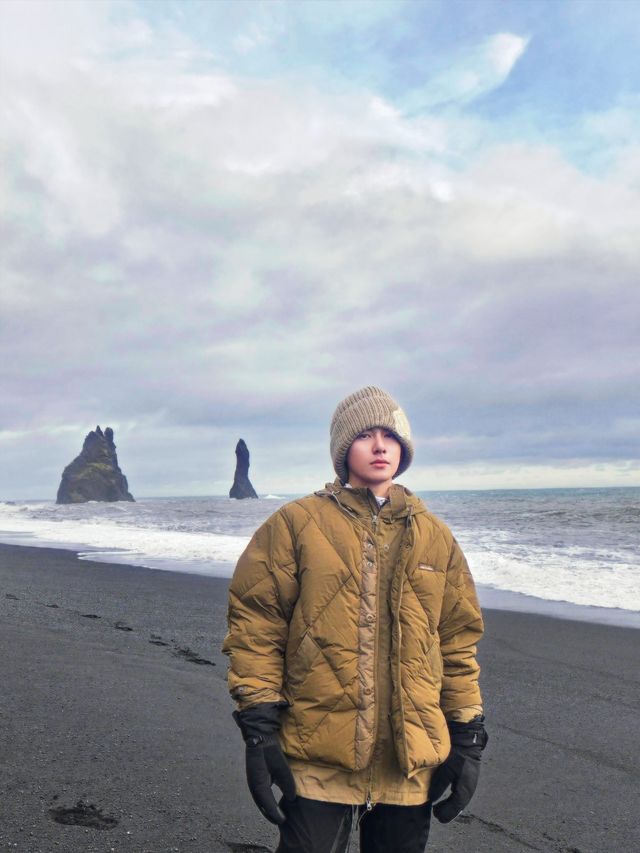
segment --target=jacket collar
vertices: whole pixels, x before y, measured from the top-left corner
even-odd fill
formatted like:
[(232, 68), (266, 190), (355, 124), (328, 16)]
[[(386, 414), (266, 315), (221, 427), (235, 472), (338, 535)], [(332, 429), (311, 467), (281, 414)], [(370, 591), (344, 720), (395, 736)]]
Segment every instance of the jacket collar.
[(389, 490), (388, 501), (380, 508), (373, 493), (367, 488), (348, 488), (337, 478), (333, 483), (327, 483), (324, 489), (317, 491), (315, 495), (338, 498), (339, 503), (362, 518), (370, 519), (372, 512), (383, 518), (405, 518), (409, 515), (415, 515), (425, 511), (424, 503), (407, 488), (399, 484), (393, 484)]

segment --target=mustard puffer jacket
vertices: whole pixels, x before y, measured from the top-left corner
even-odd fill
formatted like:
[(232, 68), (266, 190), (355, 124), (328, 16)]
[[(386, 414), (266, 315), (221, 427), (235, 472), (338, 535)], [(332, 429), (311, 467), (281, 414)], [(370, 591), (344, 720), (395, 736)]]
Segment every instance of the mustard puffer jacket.
[(222, 651), (230, 656), (229, 689), (241, 708), (260, 702), (286, 702), (280, 739), (285, 753), (295, 759), (356, 771), (370, 766), (376, 737), (376, 679), (380, 621), (390, 620), (391, 726), (399, 765), (406, 777), (445, 761), (451, 747), (445, 717), (459, 709), (481, 704), (475, 646), (484, 628), (472, 578), (463, 553), (446, 525), (428, 511), (420, 500), (400, 485), (391, 486), (392, 519), (403, 524), (402, 541), (393, 570), (388, 603), (379, 596), (377, 568), (386, 539), (377, 517), (378, 506), (371, 492), (366, 513), (356, 512), (346, 489), (337, 482), (312, 495), (283, 506), (258, 529), (239, 560), (230, 587), (228, 628)]

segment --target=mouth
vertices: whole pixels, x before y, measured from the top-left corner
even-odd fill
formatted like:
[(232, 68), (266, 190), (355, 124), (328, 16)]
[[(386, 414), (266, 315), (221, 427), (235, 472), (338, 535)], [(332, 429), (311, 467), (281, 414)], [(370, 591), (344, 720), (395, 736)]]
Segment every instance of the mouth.
[(389, 463), (385, 460), (376, 460), (370, 464), (373, 466), (376, 467), (383, 467), (388, 466)]

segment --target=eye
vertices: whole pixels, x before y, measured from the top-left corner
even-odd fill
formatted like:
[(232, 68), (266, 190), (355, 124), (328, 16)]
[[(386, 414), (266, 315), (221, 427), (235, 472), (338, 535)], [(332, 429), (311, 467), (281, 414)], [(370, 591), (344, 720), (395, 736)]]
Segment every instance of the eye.
[(356, 437), (359, 439), (365, 439), (371, 437), (371, 433), (367, 431), (361, 433)]

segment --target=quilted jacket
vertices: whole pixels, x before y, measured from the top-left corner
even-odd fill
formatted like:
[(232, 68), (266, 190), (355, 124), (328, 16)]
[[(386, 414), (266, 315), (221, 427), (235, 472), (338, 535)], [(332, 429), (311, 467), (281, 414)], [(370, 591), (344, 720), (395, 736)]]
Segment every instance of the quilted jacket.
[[(357, 773), (372, 764), (381, 717), (388, 723), (400, 772), (407, 778), (442, 762), (451, 750), (446, 720), (461, 709), (481, 705), (475, 653), (483, 622), (473, 583), (463, 553), (446, 525), (429, 512), (421, 501), (400, 485), (391, 486), (389, 502), (380, 510), (371, 491), (343, 487), (337, 482), (314, 494), (283, 506), (257, 530), (238, 562), (230, 587), (228, 630), (222, 649), (230, 656), (229, 689), (240, 707), (267, 701), (285, 702), (281, 739), (284, 751), (299, 768), (300, 762)], [(382, 568), (389, 552), (394, 555), (383, 588)]]

